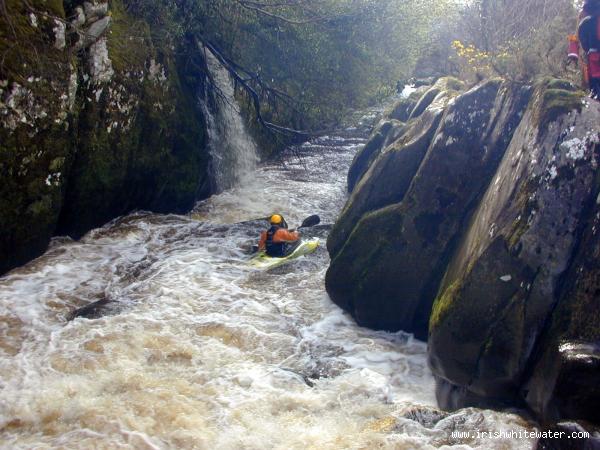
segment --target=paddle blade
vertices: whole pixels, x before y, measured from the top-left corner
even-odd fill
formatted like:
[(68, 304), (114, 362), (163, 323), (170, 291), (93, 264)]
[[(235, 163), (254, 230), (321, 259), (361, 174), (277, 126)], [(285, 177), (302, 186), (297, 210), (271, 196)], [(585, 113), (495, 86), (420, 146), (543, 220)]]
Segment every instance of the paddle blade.
[(320, 224), (321, 220), (319, 216), (317, 215), (312, 215), (314, 216), (307, 217), (303, 222), (299, 228), (304, 228), (313, 227)]

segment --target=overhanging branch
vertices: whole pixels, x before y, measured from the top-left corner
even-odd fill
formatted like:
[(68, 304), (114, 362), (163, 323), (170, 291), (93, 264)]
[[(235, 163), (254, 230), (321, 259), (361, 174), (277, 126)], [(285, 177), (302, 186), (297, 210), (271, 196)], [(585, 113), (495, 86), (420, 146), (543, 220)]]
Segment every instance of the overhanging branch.
[(276, 89), (272, 88), (262, 81), (259, 75), (248, 70), (242, 67), (224, 55), (215, 45), (208, 41), (198, 37), (196, 44), (200, 47), (210, 51), (231, 76), (235, 82), (248, 96), (251, 102), (256, 115), (257, 120), (260, 125), (270, 132), (298, 138), (306, 139), (325, 133), (323, 132), (314, 132), (302, 130), (297, 130), (279, 125), (268, 121), (263, 117), (261, 109), (261, 97), (255, 88), (250, 84), (252, 81), (258, 84), (264, 95), (271, 96), (288, 102), (294, 100), (289, 95)]

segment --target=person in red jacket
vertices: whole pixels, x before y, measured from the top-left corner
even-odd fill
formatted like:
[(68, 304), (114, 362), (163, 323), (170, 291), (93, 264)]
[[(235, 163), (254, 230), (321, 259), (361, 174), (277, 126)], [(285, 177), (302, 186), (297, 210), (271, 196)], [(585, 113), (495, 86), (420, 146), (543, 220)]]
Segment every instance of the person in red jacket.
[(270, 217), (270, 229), (261, 233), (259, 245), (259, 251), (265, 251), (268, 256), (275, 257), (284, 257), (291, 253), (297, 247), (300, 242), (300, 233), (296, 231), (288, 231), (288, 226), (283, 217), (283, 216), (276, 214)]
[(591, 96), (596, 99), (600, 99), (600, 0), (585, 0), (579, 19), (577, 35), (569, 36), (569, 52), (568, 57), (570, 61), (579, 61), (580, 47), (584, 54), (584, 58), (581, 61), (584, 79), (591, 91)]

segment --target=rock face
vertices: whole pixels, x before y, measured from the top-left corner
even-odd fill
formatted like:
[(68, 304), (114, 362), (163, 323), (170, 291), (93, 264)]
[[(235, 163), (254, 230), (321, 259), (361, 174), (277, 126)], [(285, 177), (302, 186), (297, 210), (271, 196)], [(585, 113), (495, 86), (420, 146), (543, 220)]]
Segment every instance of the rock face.
[(411, 331), (423, 339), (427, 334), (429, 315), (439, 281), (443, 276), (448, 259), (471, 212), (497, 167), (529, 96), (527, 89), (518, 88), (510, 89), (499, 81), (492, 81), (451, 100), (447, 91), (441, 91), (419, 117), (408, 123), (406, 132), (382, 153), (369, 169), (353, 193), (328, 242), (328, 247), (333, 259), (327, 277), (327, 289), (334, 301), (354, 314), (360, 324), (377, 328)]
[[(327, 275), (327, 288), (333, 301), (351, 313), (360, 324), (376, 328), (409, 331), (429, 340), (430, 365), (438, 381), (438, 401), (445, 410), (471, 406), (528, 406), (543, 422), (554, 423), (563, 419), (580, 419), (599, 424), (600, 330), (600, 177), (597, 164), (600, 157), (600, 103), (588, 101), (567, 82), (549, 79), (531, 88), (490, 80), (447, 102), (447, 106), (430, 104), (421, 115), (408, 121), (401, 136), (377, 152), (354, 189), (346, 207), (328, 242), (332, 263)], [(421, 132), (421, 145), (415, 147), (415, 129), (423, 130), (426, 116), (439, 114), (430, 137)]]
[[(0, 16), (0, 50), (5, 58), (0, 73), (0, 173), (3, 181), (0, 190), (0, 274), (42, 253), (55, 232), (78, 237), (91, 228), (134, 209), (145, 209), (163, 212), (182, 212), (191, 207), (196, 198), (208, 195), (208, 155), (206, 151), (206, 125), (196, 99), (203, 80), (187, 70), (177, 56), (186, 42), (154, 42), (149, 28), (127, 14), (120, 1), (111, 2), (110, 17), (107, 2), (66, 2), (70, 10), (65, 12), (62, 1), (30, 0), (35, 12), (31, 12), (23, 2), (8, 0), (7, 5), (8, 16)], [(65, 17), (73, 18), (68, 25)]]
[[(599, 293), (597, 287), (599, 274), (594, 252), (598, 252), (596, 205), (599, 189), (597, 165), (600, 115), (600, 104), (578, 102), (578, 106), (568, 114), (549, 116), (558, 97), (568, 95), (558, 89), (538, 89), (513, 139), (506, 155), (480, 205), (471, 226), (449, 268), (432, 315), (430, 329), (430, 361), (435, 374), (458, 388), (439, 396), (440, 404), (447, 406), (461, 405), (464, 389), (478, 396), (499, 401), (522, 399), (543, 418), (589, 418), (589, 402), (576, 400), (580, 395), (597, 403), (598, 388), (585, 388), (590, 376), (596, 379), (600, 373), (592, 350), (570, 349), (569, 341), (597, 341), (599, 336), (597, 326)], [(568, 396), (560, 395), (561, 391), (575, 390)]]
[[(401, 201), (410, 183), (423, 159), (441, 119), (445, 107), (458, 91), (448, 87), (447, 79), (442, 79), (433, 87), (422, 92), (421, 97), (402, 99), (389, 111), (386, 118), (376, 128), (367, 144), (355, 157), (348, 174), (348, 188), (352, 195), (335, 227), (328, 242), (328, 248), (331, 254), (336, 254), (349, 236), (359, 218), (367, 212)], [(414, 119), (407, 125), (395, 119), (398, 109), (407, 103), (413, 105), (406, 117), (413, 115)], [(427, 105), (417, 116), (414, 111), (415, 105)], [(373, 184), (374, 179), (380, 180)]]

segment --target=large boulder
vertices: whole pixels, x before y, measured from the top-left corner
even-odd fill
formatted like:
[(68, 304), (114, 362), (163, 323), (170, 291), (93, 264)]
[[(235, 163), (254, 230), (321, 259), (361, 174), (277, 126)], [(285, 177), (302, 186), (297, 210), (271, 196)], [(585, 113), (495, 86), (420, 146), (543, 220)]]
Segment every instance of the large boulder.
[[(204, 80), (177, 57), (188, 50), (187, 43), (156, 40), (140, 19), (130, 16), (119, 2), (114, 2), (108, 17), (108, 2), (85, 3), (77, 1), (66, 2), (72, 10), (65, 14), (62, 1), (30, 0), (33, 11), (21, 1), (7, 1), (5, 14), (0, 15), (0, 48), (4, 62), (0, 68), (0, 218), (0, 274), (41, 254), (54, 234), (62, 233), (77, 237), (115, 217), (135, 209), (145, 209), (163, 212), (182, 212), (191, 207), (197, 197), (208, 195), (208, 157), (204, 117), (197, 103), (197, 92)], [(74, 28), (86, 24), (86, 13), (91, 32), (86, 34), (86, 51), (78, 51)], [(66, 17), (74, 17), (72, 25), (65, 26)]]
[(497, 404), (527, 402), (539, 416), (589, 418), (598, 399), (598, 391), (591, 380), (598, 378), (596, 343), (598, 339), (598, 274), (597, 201), (600, 185), (598, 175), (600, 104), (582, 99), (582, 95), (566, 83), (546, 81), (538, 87), (503, 160), (478, 207), (458, 250), (453, 256), (431, 316), (429, 343), (430, 366), (439, 381), (438, 400), (443, 408), (454, 408), (480, 404), (480, 399)]
[(394, 103), (390, 110), (386, 112), (385, 116), (390, 119), (394, 119), (403, 122), (408, 121), (414, 108), (425, 93), (429, 90), (429, 86), (424, 86), (422, 85), (409, 95), (406, 97), (401, 98)]
[(352, 163), (347, 177), (348, 185), (348, 191), (352, 192), (373, 162), (389, 144), (397, 139), (404, 129), (404, 123), (397, 120), (382, 120), (375, 128), (369, 139), (363, 148), (357, 152)]
[(3, 61), (0, 67), (0, 180), (0, 273), (21, 264), (44, 251), (54, 230), (62, 206), (65, 172), (68, 159), (73, 151), (70, 116), (75, 96), (72, 89), (74, 74), (69, 55), (55, 46), (55, 22), (47, 19), (45, 15), (64, 19), (65, 13), (61, 2), (32, 2), (39, 10), (39, 14), (30, 13), (24, 2), (13, 2), (7, 3), (8, 13), (0, 14), (0, 51)]
[[(563, 278), (559, 302), (552, 314), (552, 319), (549, 327), (537, 344), (533, 353), (532, 374), (520, 391), (529, 405), (544, 421), (554, 421), (562, 418), (585, 419), (600, 425), (600, 412), (598, 408), (600, 401), (600, 329), (600, 220), (600, 195), (593, 191), (583, 209), (581, 222), (585, 227), (577, 232), (580, 236), (576, 255), (568, 271)], [(596, 191), (600, 190), (596, 185)]]
[(385, 114), (385, 118), (374, 131), (369, 141), (356, 155), (348, 173), (348, 190), (352, 194), (328, 239), (328, 249), (331, 255), (337, 254), (362, 216), (367, 213), (401, 201), (404, 196), (430, 145), (447, 105), (459, 92), (462, 85), (451, 78), (439, 79), (433, 88), (429, 88), (413, 97), (413, 101), (426, 107), (406, 125), (391, 118), (397, 109), (397, 105)]
[(418, 118), (409, 122), (406, 133), (390, 148), (385, 150), (373, 164), (354, 191), (328, 242), (332, 260), (326, 279), (327, 289), (333, 301), (352, 314), (359, 324), (380, 329), (408, 331), (426, 339), (431, 306), (447, 264), (472, 212), (500, 162), (530, 96), (529, 89), (505, 84), (497, 79), (478, 86), (450, 102), (449, 106), (430, 104)]
[(463, 90), (465, 86), (461, 81), (451, 77), (444, 77), (437, 80), (435, 84), (426, 91), (419, 99), (410, 113), (408, 119), (419, 117), (438, 97), (440, 93), (444, 93), (447, 95), (451, 93), (457, 93)]
[[(441, 108), (429, 110), (417, 120), (404, 127), (402, 137), (391, 145), (380, 151), (379, 156), (370, 166), (359, 180), (332, 231), (328, 240), (328, 248), (331, 255), (336, 255), (347, 240), (359, 219), (365, 214), (402, 200), (411, 182), (423, 159), (441, 119), (442, 113)], [(368, 143), (365, 149), (369, 148)]]

